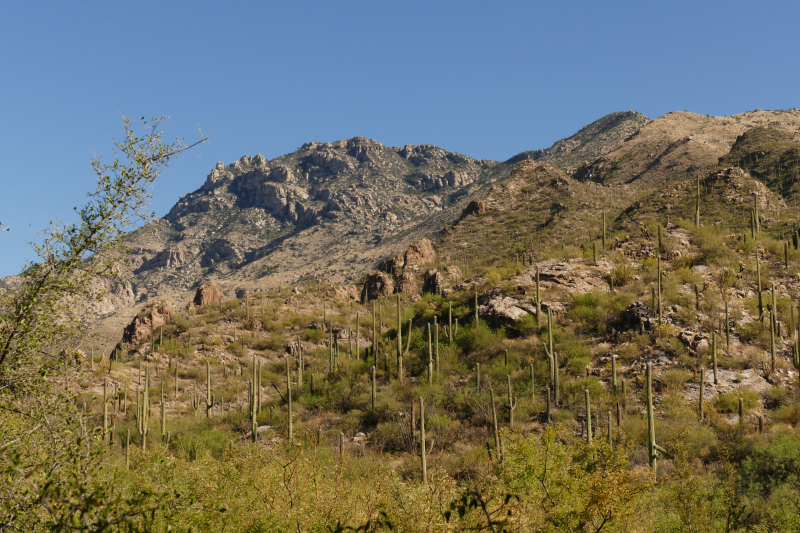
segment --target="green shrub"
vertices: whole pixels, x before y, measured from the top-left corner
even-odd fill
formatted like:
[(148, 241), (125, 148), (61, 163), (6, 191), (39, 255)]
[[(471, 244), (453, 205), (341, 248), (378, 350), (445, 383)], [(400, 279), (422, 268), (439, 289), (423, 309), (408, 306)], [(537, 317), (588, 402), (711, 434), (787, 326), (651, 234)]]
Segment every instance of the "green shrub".
[(739, 399), (742, 398), (745, 410), (757, 407), (759, 402), (759, 397), (758, 393), (745, 389), (741, 388), (735, 391), (719, 394), (715, 400), (714, 405), (720, 411), (726, 413), (731, 413), (738, 412)]

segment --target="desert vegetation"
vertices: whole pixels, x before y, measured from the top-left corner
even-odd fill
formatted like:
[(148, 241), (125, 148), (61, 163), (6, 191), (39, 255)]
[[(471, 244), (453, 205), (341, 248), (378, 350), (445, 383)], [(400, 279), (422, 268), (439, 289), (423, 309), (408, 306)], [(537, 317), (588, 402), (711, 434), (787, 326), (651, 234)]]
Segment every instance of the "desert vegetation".
[[(237, 297), (205, 282), (190, 305), (167, 309), (167, 303), (151, 303), (133, 319), (138, 328), (113, 347), (91, 339), (78, 313), (94, 295), (77, 294), (72, 284), (54, 286), (47, 300), (35, 292), (43, 267), (30, 265), (20, 289), (3, 292), (0, 367), (2, 382), (2, 526), (5, 530), (178, 531), (790, 531), (798, 528), (800, 500), (800, 340), (800, 246), (790, 178), (767, 179), (780, 157), (750, 173), (744, 162), (768, 142), (790, 155), (791, 139), (756, 130), (733, 146), (741, 165), (721, 161), (689, 177), (627, 197), (592, 180), (580, 181), (553, 166), (522, 160), (508, 178), (480, 198), (481, 206), (439, 232), (423, 262), (395, 261), (374, 279), (415, 290), (360, 290), (309, 278), (289, 285), (244, 288)], [(77, 261), (56, 279), (83, 283), (105, 272), (83, 269), (100, 261)], [(75, 240), (63, 239), (65, 254), (41, 265), (63, 265), (65, 257), (86, 258), (86, 250), (112, 259), (111, 248), (71, 248)]]

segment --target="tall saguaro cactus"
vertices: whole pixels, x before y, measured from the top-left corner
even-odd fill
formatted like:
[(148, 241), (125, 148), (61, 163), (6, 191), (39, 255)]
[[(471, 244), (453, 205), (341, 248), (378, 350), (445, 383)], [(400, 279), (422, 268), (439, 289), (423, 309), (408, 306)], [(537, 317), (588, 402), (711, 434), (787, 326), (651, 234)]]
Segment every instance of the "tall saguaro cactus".
[(704, 418), (704, 388), (705, 384), (704, 373), (704, 369), (701, 368), (700, 372), (699, 395), (699, 415), (701, 422)]
[(509, 426), (513, 428), (514, 424), (514, 412), (516, 408), (518, 403), (518, 399), (513, 396), (513, 393), (510, 375), (507, 375), (507, 398), (509, 413)]
[(541, 305), (540, 282), (540, 268), (538, 264), (536, 266), (536, 288), (535, 299), (536, 297), (537, 325), (541, 317)]
[(586, 422), (587, 432), (586, 441), (587, 445), (592, 445), (592, 420), (590, 398), (589, 390), (585, 390), (585, 400)]
[[(150, 381), (149, 376), (150, 370), (148, 366), (145, 371), (145, 383), (142, 393), (141, 401), (138, 402), (137, 411), (137, 429), (142, 438), (142, 448), (146, 450), (146, 440), (149, 430), (148, 426), (149, 412), (149, 387)], [(137, 390), (137, 398), (139, 393)]]
[(207, 378), (207, 387), (205, 403), (207, 409), (206, 413), (208, 418), (210, 418), (210, 411), (215, 404), (215, 395), (211, 391), (210, 368), (208, 360), (206, 362)]
[(607, 247), (607, 231), (606, 218), (606, 214), (605, 210), (603, 210), (602, 215), (602, 249), (605, 251)]
[(669, 456), (666, 450), (658, 445), (655, 438), (655, 427), (653, 405), (652, 378), (652, 363), (647, 363), (646, 377), (647, 379), (647, 407), (648, 429), (648, 453), (650, 465), (655, 475), (657, 471), (657, 455), (659, 452)]
[[(403, 358), (402, 349), (402, 321), (401, 304), (400, 295), (398, 292), (397, 297), (397, 353), (398, 375), (398, 380), (403, 381), (401, 376), (402, 372), (402, 356)], [(388, 368), (387, 370), (387, 380), (388, 378)]]
[(423, 483), (428, 484), (427, 464), (425, 434), (424, 402), (423, 398), (419, 396), (420, 424), (420, 433), (421, 455), (421, 462)]
[(291, 386), (289, 370), (289, 362), (287, 357), (286, 362), (286, 374), (287, 396), (287, 401), (288, 409), (287, 413), (288, 431), (288, 439), (291, 444), (293, 437), (293, 426), (292, 407)]
[(695, 220), (695, 226), (698, 227), (700, 226), (700, 179), (698, 176), (696, 186), (697, 186), (696, 195)]
[(500, 440), (498, 424), (494, 393), (493, 389), (489, 389), (490, 393), (493, 422), (493, 428), (495, 443), (496, 456), (499, 458), (500, 456)]

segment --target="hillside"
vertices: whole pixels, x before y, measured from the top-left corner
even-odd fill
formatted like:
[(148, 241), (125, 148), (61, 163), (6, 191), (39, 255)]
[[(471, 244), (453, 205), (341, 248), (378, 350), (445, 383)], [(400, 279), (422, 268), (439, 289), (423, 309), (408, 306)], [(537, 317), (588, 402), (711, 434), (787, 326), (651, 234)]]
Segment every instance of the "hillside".
[(203, 187), (183, 198), (167, 216), (131, 236), (135, 248), (130, 290), (116, 297), (148, 301), (109, 315), (102, 327), (112, 342), (93, 358), (90, 343), (72, 359), (76, 392), (86, 411), (102, 418), (105, 407), (115, 414), (115, 439), (103, 456), (112, 482), (170, 494), (176, 510), (159, 526), (221, 531), (451, 531), (503, 529), (509, 531), (791, 531), (797, 523), (800, 467), (800, 219), (796, 207), (796, 112), (753, 112), (729, 118), (674, 112), (648, 122), (624, 138), (591, 161), (573, 169), (569, 164), (592, 150), (590, 136), (608, 135), (608, 124), (629, 128), (636, 115), (616, 115), (561, 151), (563, 159), (525, 157), (513, 164), (474, 160), (433, 147), (388, 148), (361, 138), (331, 145), (313, 144), (270, 162), (257, 157), (214, 169)]

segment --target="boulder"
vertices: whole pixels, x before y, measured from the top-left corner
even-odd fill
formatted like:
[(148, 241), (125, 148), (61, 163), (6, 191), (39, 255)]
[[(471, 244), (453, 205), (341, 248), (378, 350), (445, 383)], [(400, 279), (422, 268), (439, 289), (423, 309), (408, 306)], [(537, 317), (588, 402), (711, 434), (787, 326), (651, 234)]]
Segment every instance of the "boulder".
[(368, 275), (363, 286), (361, 294), (361, 301), (363, 305), (368, 302), (383, 296), (388, 296), (394, 292), (394, 281), (389, 275), (383, 272), (375, 272)]
[(431, 263), (435, 260), (435, 252), (429, 239), (424, 238), (411, 244), (405, 253), (404, 260), (405, 267), (420, 265)]
[(407, 293), (412, 294), (418, 292), (418, 286), (413, 272), (403, 271), (395, 276), (395, 286), (394, 293)]
[(206, 282), (197, 289), (193, 302), (194, 306), (199, 307), (203, 307), (212, 302), (224, 302), (225, 298), (224, 294), (220, 286), (215, 282)]
[(127, 343), (131, 345), (136, 345), (140, 344), (146, 340), (161, 326), (166, 323), (173, 313), (173, 309), (168, 303), (160, 302), (156, 302), (143, 307), (138, 314), (124, 330), (123, 335), (122, 343)]

